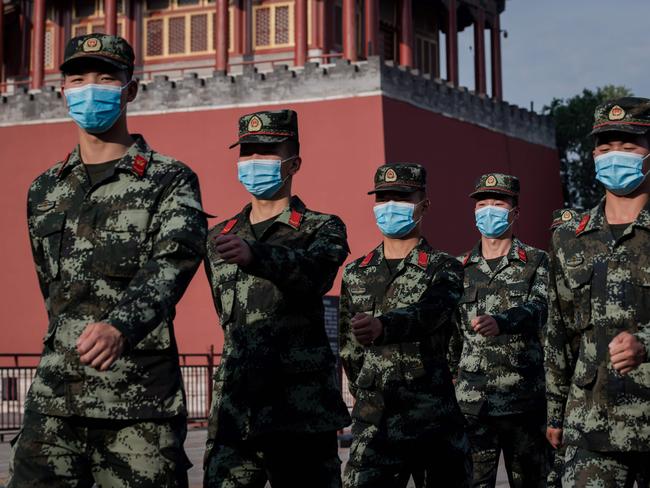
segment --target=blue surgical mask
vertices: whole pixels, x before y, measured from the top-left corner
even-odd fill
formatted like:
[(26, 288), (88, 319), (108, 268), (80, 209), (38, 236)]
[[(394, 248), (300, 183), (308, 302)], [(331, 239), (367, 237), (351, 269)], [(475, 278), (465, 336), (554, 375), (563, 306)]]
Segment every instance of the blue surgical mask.
[(248, 192), (260, 199), (269, 199), (273, 197), (285, 183), (286, 179), (282, 179), (281, 171), (282, 163), (295, 158), (295, 156), (284, 160), (253, 159), (238, 162), (238, 178)]
[(476, 226), (482, 235), (488, 238), (497, 238), (504, 234), (512, 224), (508, 220), (510, 212), (509, 210), (501, 207), (493, 206), (485, 206), (475, 211)]
[(400, 238), (409, 234), (421, 219), (414, 221), (414, 213), (415, 209), (421, 202), (417, 204), (406, 202), (389, 201), (389, 202), (378, 204), (373, 207), (377, 225), (384, 236), (391, 238)]
[(68, 107), (69, 114), (76, 123), (87, 132), (95, 134), (106, 132), (114, 125), (124, 110), (121, 106), (122, 90), (127, 87), (129, 83), (122, 87), (108, 85), (88, 84), (80, 87), (68, 88), (64, 90)]
[(626, 195), (633, 192), (642, 184), (646, 177), (647, 173), (643, 174), (643, 162), (646, 157), (635, 153), (620, 151), (610, 151), (595, 158), (596, 178), (611, 192), (617, 195)]

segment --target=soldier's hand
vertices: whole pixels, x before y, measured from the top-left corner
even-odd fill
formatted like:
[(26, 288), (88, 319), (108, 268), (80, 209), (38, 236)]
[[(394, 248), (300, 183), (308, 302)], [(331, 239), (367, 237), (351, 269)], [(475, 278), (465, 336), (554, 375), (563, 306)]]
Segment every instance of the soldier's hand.
[(242, 266), (250, 264), (253, 259), (252, 251), (246, 241), (235, 235), (224, 235), (216, 238), (215, 241), (216, 249), (219, 254), (220, 258), (229, 264), (236, 264)]
[(359, 343), (365, 346), (370, 345), (379, 337), (383, 334), (383, 325), (380, 320), (370, 315), (360, 313), (355, 315), (351, 321), (352, 328), (352, 332)]
[(124, 338), (121, 332), (111, 325), (106, 323), (92, 323), (87, 326), (77, 340), (76, 344), (81, 363), (92, 367), (100, 371), (106, 371), (119, 357), (122, 353), (124, 348)]
[(546, 437), (548, 441), (555, 450), (562, 446), (563, 429), (559, 428), (547, 427), (546, 433)]
[(489, 315), (483, 315), (479, 316), (471, 320), (471, 325), (474, 331), (479, 334), (485, 337), (494, 337), (500, 334), (499, 326), (495, 319)]
[(609, 351), (612, 364), (615, 369), (622, 375), (626, 374), (638, 367), (645, 361), (646, 355), (646, 350), (642, 343), (633, 335), (628, 332), (621, 332), (609, 343)]

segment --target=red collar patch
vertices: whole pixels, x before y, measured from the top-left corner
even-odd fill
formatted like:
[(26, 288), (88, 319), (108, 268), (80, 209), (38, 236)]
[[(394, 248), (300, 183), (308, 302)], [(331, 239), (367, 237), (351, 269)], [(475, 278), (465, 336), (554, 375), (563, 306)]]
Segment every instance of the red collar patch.
[(467, 253), (463, 260), (463, 267), (465, 267), (469, 261), (471, 254), (472, 253)]
[(522, 248), (519, 248), (518, 251), (518, 256), (520, 260), (524, 263), (527, 263), (528, 259), (526, 251)]
[(57, 173), (57, 177), (61, 175), (62, 172), (68, 163), (69, 159), (70, 159), (71, 153), (69, 153), (66, 157), (62, 164)]
[(294, 229), (298, 229), (302, 220), (303, 216), (303, 214), (295, 210), (292, 210), (291, 213), (290, 217), (288, 221), (289, 225), (291, 225)]
[(234, 227), (238, 221), (239, 220), (235, 218), (228, 221), (220, 233), (220, 235), (225, 235), (229, 233)]
[(576, 230), (576, 236), (580, 235), (585, 229), (588, 224), (590, 220), (590, 215), (585, 215), (581, 221), (580, 222)]
[(146, 159), (140, 155), (137, 155), (134, 159), (133, 166), (132, 164), (132, 169), (138, 176), (142, 177), (146, 169), (148, 163)]
[(365, 256), (365, 257), (360, 264), (360, 267), (365, 267), (369, 264), (372, 259), (374, 255), (374, 252), (370, 252), (369, 254)]
[(418, 255), (418, 264), (421, 268), (426, 269), (427, 266), (429, 261), (429, 257), (427, 253), (424, 251), (420, 251)]

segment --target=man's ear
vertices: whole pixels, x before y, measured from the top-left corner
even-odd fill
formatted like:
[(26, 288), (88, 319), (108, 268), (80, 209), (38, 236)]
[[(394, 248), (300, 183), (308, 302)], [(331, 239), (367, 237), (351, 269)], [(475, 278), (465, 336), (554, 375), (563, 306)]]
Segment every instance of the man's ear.
[(290, 161), (290, 165), (288, 171), (289, 176), (292, 176), (296, 174), (299, 170), (301, 166), (302, 162), (302, 158), (298, 155), (296, 158)]
[(139, 87), (139, 83), (136, 79), (132, 79), (127, 83), (129, 83), (127, 89), (127, 96), (126, 101), (128, 102), (132, 102), (136, 98), (138, 91)]

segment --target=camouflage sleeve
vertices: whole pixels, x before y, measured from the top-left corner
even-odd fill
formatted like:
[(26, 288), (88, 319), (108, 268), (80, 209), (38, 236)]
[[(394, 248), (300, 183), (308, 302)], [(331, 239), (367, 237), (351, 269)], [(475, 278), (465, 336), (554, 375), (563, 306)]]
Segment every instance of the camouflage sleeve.
[(383, 336), (380, 343), (386, 344), (417, 341), (431, 335), (433, 331), (439, 327), (449, 323), (452, 315), (463, 293), (463, 281), (464, 273), (462, 265), (457, 259), (449, 257), (445, 259), (435, 273), (429, 286), (419, 301), (406, 307), (392, 310), (378, 317), (383, 326)]
[(331, 289), (339, 268), (346, 258), (349, 252), (345, 225), (338, 217), (332, 217), (319, 228), (311, 244), (305, 249), (293, 248), (286, 246), (255, 241), (247, 241), (254, 256), (253, 260), (245, 269), (247, 273), (271, 281), (283, 291), (303, 296), (307, 293), (316, 293), (323, 295)]
[(352, 333), (351, 322), (350, 298), (348, 293), (344, 275), (344, 280), (342, 284), (340, 304), (339, 333), (339, 347), (342, 364), (347, 377), (351, 394), (356, 397), (356, 382), (363, 363), (364, 348), (354, 337)]
[(448, 350), (448, 362), (451, 373), (454, 378), (457, 376), (462, 352), (464, 338), (462, 333), (460, 315), (458, 309), (456, 309), (453, 314), (453, 325)]
[(34, 217), (32, 210), (35, 204), (33, 195), (30, 188), (27, 205), (27, 216), (29, 236), (33, 259), (41, 292), (45, 302), (45, 306), (49, 317), (51, 312), (50, 308), (49, 291), (49, 285), (46, 279), (46, 275), (45, 271), (46, 267), (45, 260), (46, 258), (43, 249), (42, 243), (34, 231), (32, 223)]
[(555, 249), (556, 245), (554, 241), (551, 246), (548, 295), (549, 299), (549, 320), (547, 325), (544, 351), (545, 359), (547, 410), (547, 425), (556, 428), (562, 428), (565, 408), (574, 368), (578, 352), (579, 342), (570, 326), (574, 313), (574, 307), (572, 293), (566, 282)]
[(645, 347), (646, 354), (644, 362), (650, 362), (650, 324), (644, 324), (646, 325), (640, 326), (640, 330), (636, 333), (634, 335), (641, 343)]
[(122, 332), (132, 348), (166, 317), (173, 316), (175, 306), (180, 299), (196, 271), (205, 253), (206, 227), (205, 215), (202, 210), (198, 179), (194, 173), (184, 171), (174, 179), (162, 199), (152, 219), (152, 228), (159, 228), (154, 236), (153, 250), (149, 259), (139, 270), (133, 278), (116, 307), (110, 311), (104, 321), (113, 325)]
[(535, 271), (535, 275), (533, 281), (529, 294), (529, 300), (523, 304), (519, 306), (511, 308), (493, 316), (497, 323), (501, 334), (541, 334), (543, 328), (546, 323), (548, 315), (547, 291), (548, 285), (548, 257), (544, 254)]

